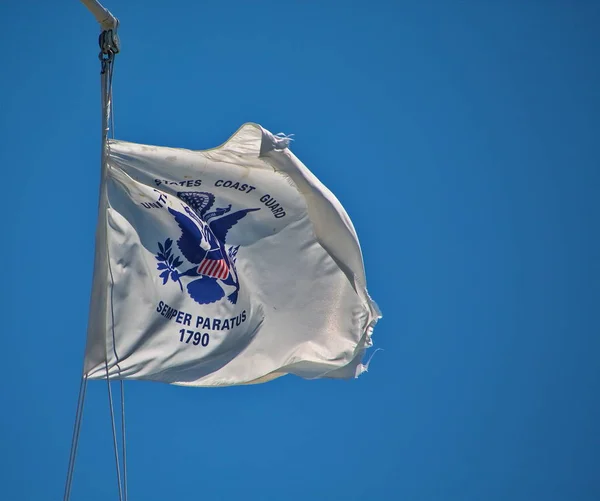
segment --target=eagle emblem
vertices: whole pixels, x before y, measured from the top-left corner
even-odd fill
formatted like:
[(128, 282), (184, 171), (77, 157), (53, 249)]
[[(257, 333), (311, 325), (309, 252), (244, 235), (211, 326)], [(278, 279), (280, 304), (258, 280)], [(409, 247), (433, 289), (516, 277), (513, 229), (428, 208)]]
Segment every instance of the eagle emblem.
[(178, 283), (183, 292), (182, 277), (191, 277), (185, 288), (190, 297), (199, 304), (211, 304), (225, 297), (230, 302), (236, 305), (240, 287), (237, 271), (235, 267), (239, 246), (226, 245), (228, 231), (249, 213), (261, 209), (257, 208), (244, 209), (232, 212), (230, 203), (227, 207), (212, 209), (216, 199), (213, 194), (206, 192), (178, 192), (177, 197), (185, 203), (184, 212), (180, 212), (169, 207), (168, 211), (173, 216), (181, 231), (181, 235), (175, 244), (183, 256), (192, 266), (184, 271), (179, 271), (184, 263), (173, 251), (173, 241), (169, 238), (162, 244), (158, 243), (159, 250), (155, 256), (158, 262), (157, 268), (165, 286), (169, 278)]

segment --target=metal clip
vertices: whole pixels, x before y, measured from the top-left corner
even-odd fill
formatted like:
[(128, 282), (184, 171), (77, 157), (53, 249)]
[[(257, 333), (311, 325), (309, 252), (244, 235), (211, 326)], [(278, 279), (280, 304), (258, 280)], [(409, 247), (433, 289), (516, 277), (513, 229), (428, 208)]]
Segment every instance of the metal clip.
[(119, 39), (117, 33), (111, 29), (100, 32), (99, 40), (100, 52), (98, 56), (101, 62), (101, 73), (104, 74), (108, 63), (112, 62), (114, 55), (118, 53), (120, 48)]
[(102, 54), (115, 54), (119, 53), (120, 46), (119, 39), (117, 33), (113, 29), (102, 31), (99, 37), (99, 43), (100, 49)]

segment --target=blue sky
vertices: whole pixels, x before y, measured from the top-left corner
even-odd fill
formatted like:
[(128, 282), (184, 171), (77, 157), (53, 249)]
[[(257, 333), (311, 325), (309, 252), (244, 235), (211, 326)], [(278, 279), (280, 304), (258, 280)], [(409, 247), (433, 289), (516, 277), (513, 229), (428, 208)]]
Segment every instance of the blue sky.
[[(118, 57), (114, 82), (116, 137), (135, 142), (200, 149), (219, 145), (245, 121), (258, 122), (273, 132), (295, 133), (294, 152), (338, 197), (353, 219), (363, 247), (369, 290), (384, 312), (373, 338), (378, 352), (368, 373), (355, 381), (306, 381), (289, 376), (264, 385), (218, 389), (191, 389), (141, 382), (126, 383), (130, 499), (285, 500), (441, 500), (584, 501), (600, 499), (600, 322), (599, 155), (600, 76), (598, 66), (600, 3), (591, 1), (419, 2), (218, 2), (121, 0), (104, 3), (121, 19), (122, 52)], [(0, 338), (4, 376), (0, 384), (0, 488), (4, 501), (59, 499), (64, 485), (87, 324), (99, 177), (99, 85), (96, 22), (79, 2), (3, 2), (0, 7), (3, 72), (0, 121), (3, 194), (2, 278), (3, 326)], [(89, 383), (72, 500), (117, 499), (105, 383)]]

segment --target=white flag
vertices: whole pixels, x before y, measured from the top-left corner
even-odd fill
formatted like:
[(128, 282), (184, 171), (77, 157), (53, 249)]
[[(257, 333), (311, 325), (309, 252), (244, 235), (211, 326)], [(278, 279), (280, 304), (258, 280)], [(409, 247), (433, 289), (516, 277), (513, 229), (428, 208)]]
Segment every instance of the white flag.
[(84, 371), (90, 379), (110, 378), (151, 380), (191, 386), (219, 386), (264, 382), (288, 373), (307, 378), (352, 378), (366, 370), (362, 361), (380, 312), (368, 295), (361, 252), (353, 224), (337, 199), (287, 148), (288, 139), (273, 135), (256, 124), (246, 124), (224, 145), (211, 150), (197, 151), (110, 141), (102, 181), (93, 286)]

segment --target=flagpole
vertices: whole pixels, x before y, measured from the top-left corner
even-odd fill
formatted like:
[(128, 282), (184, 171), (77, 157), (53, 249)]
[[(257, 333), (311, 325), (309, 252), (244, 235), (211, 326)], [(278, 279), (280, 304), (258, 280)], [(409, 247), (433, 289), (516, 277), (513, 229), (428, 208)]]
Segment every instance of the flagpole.
[(110, 30), (116, 30), (118, 26), (118, 19), (114, 17), (110, 11), (104, 7), (96, 0), (80, 0), (90, 11), (94, 16), (100, 25), (103, 31)]

